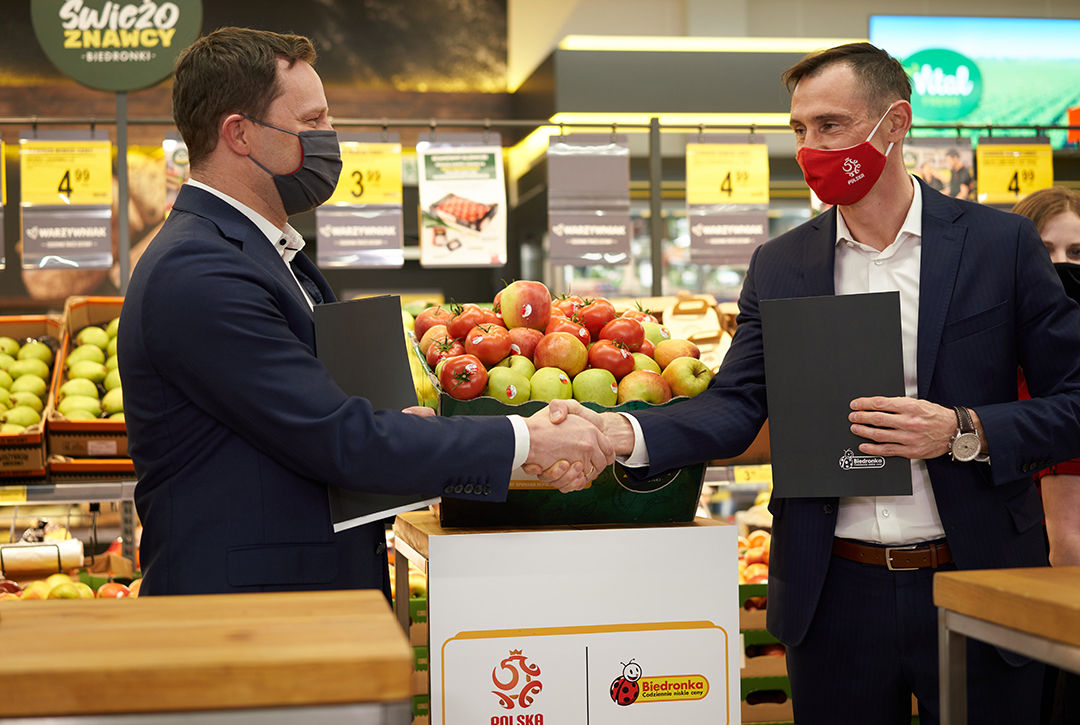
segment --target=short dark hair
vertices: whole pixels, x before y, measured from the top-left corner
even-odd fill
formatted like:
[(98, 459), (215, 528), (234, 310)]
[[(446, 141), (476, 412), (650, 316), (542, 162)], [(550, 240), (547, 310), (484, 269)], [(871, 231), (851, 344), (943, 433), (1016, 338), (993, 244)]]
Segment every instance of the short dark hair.
[(281, 92), (277, 74), (277, 61), (284, 58), (291, 66), (298, 61), (314, 64), (316, 52), (310, 40), (303, 36), (236, 27), (224, 27), (200, 38), (182, 52), (175, 65), (172, 98), (174, 121), (188, 148), (189, 162), (194, 169), (216, 148), (219, 123), (224, 116), (233, 113), (242, 113), (261, 120), (271, 103)]
[(1064, 187), (1058, 186), (1034, 191), (1012, 207), (1011, 212), (1030, 218), (1034, 222), (1037, 229), (1041, 235), (1046, 222), (1064, 212), (1071, 212), (1080, 217), (1080, 194)]
[(960, 159), (960, 154), (958, 150), (954, 148), (951, 148), (946, 151), (946, 157)]
[(784, 72), (780, 79), (791, 93), (802, 79), (816, 75), (825, 68), (837, 63), (847, 64), (854, 71), (866, 99), (871, 115), (883, 111), (891, 103), (897, 100), (911, 101), (911, 84), (907, 74), (899, 62), (884, 51), (869, 43), (862, 42), (845, 44), (809, 54)]

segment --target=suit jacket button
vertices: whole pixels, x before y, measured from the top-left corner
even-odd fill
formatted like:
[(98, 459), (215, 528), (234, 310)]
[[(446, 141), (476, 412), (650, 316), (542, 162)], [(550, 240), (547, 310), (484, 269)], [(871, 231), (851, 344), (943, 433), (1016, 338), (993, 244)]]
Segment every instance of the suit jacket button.
[(464, 489), (464, 493), (468, 494), (472, 494), (474, 490), (473, 484), (469, 483), (471, 484), (465, 484)]
[(484, 485), (483, 488), (483, 494), (486, 495), (490, 495), (491, 493), (491, 489), (490, 485)]
[(460, 484), (456, 484), (453, 488), (453, 492), (459, 494), (463, 492), (464, 488), (463, 484), (458, 483)]
[(822, 507), (823, 513), (830, 516), (833, 512), (834, 508), (831, 504), (824, 504)]
[(382, 556), (386, 554), (387, 547), (385, 541), (377, 544), (375, 548), (375, 552), (376, 556)]
[(444, 488), (443, 492), (446, 494), (451, 494), (453, 491), (453, 486), (449, 484), (447, 484)]

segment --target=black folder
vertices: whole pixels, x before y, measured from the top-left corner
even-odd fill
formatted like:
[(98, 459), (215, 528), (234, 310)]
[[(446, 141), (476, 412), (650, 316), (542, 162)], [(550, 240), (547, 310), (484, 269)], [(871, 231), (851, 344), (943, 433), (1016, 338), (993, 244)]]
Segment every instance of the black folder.
[[(400, 410), (418, 404), (408, 359), (399, 296), (383, 295), (314, 306), (317, 355), (345, 393), (366, 398), (374, 408)], [(441, 499), (426, 494), (400, 495), (366, 492), (329, 486), (330, 514), (335, 532), (392, 517), (399, 513), (424, 507)], [(373, 340), (375, 344), (362, 344)]]
[(764, 300), (760, 302), (768, 403), (773, 493), (775, 497), (809, 497), (911, 495), (910, 461), (906, 458), (870, 456), (859, 452), (858, 445), (868, 440), (850, 433), (850, 401), (860, 396), (905, 396), (899, 297), (898, 291), (818, 297)]

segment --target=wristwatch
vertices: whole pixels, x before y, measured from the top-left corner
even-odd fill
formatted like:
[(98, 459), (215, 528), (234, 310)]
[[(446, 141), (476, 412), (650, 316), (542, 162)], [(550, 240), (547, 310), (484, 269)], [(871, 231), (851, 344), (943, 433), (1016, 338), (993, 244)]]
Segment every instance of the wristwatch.
[(949, 451), (953, 460), (960, 462), (967, 462), (978, 459), (982, 446), (981, 441), (975, 428), (970, 412), (966, 407), (954, 406), (958, 424), (957, 431), (951, 439), (949, 445)]

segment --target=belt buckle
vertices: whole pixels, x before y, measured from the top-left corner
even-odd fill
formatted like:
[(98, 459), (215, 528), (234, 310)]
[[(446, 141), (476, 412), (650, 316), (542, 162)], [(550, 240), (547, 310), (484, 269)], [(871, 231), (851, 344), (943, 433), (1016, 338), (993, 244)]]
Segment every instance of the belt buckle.
[(887, 569), (890, 571), (913, 571), (918, 569), (920, 567), (908, 567), (904, 568), (898, 567), (894, 567), (892, 563), (892, 552), (898, 550), (913, 550), (917, 548), (916, 544), (901, 546), (889, 546), (885, 547), (885, 558)]

